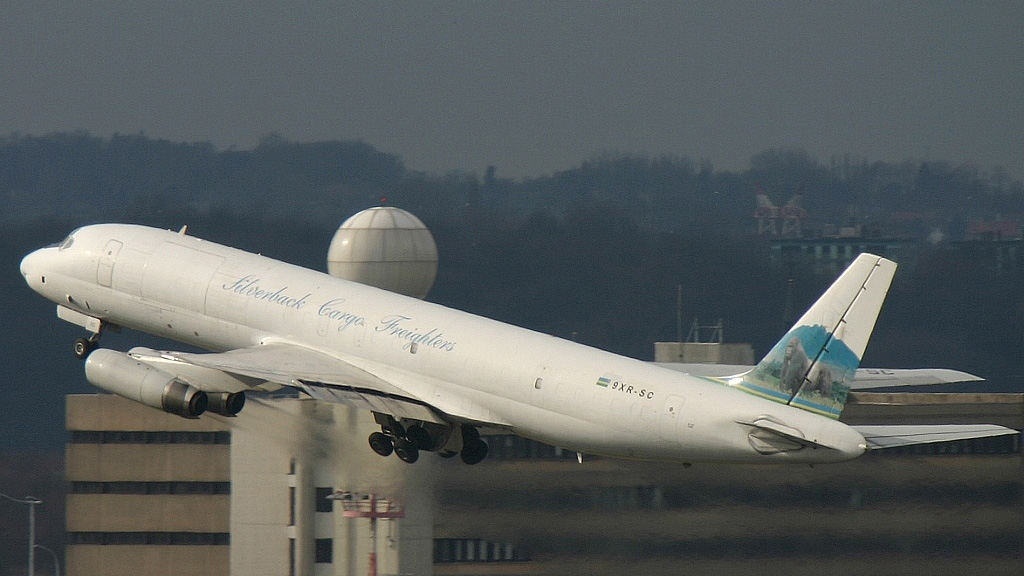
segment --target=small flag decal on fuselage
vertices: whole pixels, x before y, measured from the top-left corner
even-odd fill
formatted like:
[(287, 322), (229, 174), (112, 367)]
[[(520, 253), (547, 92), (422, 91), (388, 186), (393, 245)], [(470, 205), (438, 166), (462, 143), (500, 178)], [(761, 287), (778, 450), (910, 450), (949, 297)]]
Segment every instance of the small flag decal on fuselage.
[(597, 380), (596, 385), (602, 387), (606, 387), (606, 388), (611, 384), (611, 380), (610, 379), (605, 377), (602, 377)]

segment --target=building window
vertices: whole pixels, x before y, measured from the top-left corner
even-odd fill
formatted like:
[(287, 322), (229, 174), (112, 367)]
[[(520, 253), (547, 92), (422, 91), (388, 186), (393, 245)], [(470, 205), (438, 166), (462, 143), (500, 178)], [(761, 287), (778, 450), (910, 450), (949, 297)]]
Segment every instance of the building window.
[(323, 539), (315, 539), (315, 563), (333, 563), (333, 539), (327, 538)]
[(217, 432), (197, 432), (193, 431), (181, 432), (151, 431), (100, 431), (76, 430), (71, 432), (70, 443), (75, 444), (218, 444), (225, 445), (230, 444), (230, 432), (225, 431)]
[(333, 512), (333, 500), (326, 498), (335, 492), (332, 487), (317, 487), (315, 490), (315, 512)]
[(296, 519), (296, 508), (297, 504), (296, 493), (296, 487), (289, 487), (289, 526), (294, 526)]
[(296, 539), (289, 539), (288, 559), (289, 567), (289, 576), (296, 576)]
[(71, 481), (70, 486), (70, 493), (77, 494), (116, 494), (161, 495), (171, 494), (180, 495), (227, 495), (231, 492), (229, 482), (189, 482), (185, 481), (165, 482), (144, 482), (122, 481), (101, 482), (83, 481)]
[(149, 545), (172, 546), (226, 546), (230, 544), (230, 533), (161, 532), (67, 532), (68, 545)]
[(458, 538), (443, 538), (434, 540), (434, 562), (439, 564), (469, 562), (520, 562), (529, 560), (528, 555), (522, 550), (511, 542), (495, 542), (478, 539)]

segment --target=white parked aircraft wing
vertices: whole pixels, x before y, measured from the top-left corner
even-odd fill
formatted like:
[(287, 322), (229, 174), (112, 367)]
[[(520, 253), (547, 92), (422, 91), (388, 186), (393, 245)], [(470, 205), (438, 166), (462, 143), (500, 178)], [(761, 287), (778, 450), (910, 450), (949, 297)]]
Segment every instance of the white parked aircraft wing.
[(852, 427), (864, 436), (869, 449), (877, 449), (911, 445), (1014, 434), (1019, 434), (1017, 430), (996, 425), (982, 424), (972, 424), (968, 425), (858, 425)]

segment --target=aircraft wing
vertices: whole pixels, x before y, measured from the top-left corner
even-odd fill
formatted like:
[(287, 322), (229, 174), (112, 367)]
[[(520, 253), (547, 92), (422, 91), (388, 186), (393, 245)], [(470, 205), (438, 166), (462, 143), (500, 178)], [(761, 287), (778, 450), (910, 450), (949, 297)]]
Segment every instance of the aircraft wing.
[(976, 438), (989, 437), (1020, 433), (1016, 430), (997, 425), (983, 424), (973, 424), (969, 425), (860, 425), (850, 426), (864, 436), (870, 450), (902, 446)]
[[(448, 423), (452, 417), (462, 421), (502, 427), (507, 425), (488, 413), (473, 409), (473, 405), (464, 399), (430, 392), (434, 386), (385, 367), (360, 366), (329, 354), (287, 343), (276, 343), (218, 353), (202, 354), (152, 350), (137, 348), (130, 351), (131, 357), (178, 376), (201, 389), (206, 381), (221, 379), (226, 375), (237, 382), (244, 382), (251, 386), (264, 382), (299, 388), (314, 398), (392, 415), (397, 418), (408, 418), (427, 422)], [(376, 373), (389, 373), (386, 378)]]
[(403, 391), (350, 363), (314, 350), (286, 344), (270, 344), (213, 354), (199, 354), (179, 352), (164, 352), (178, 359), (193, 364), (251, 378), (293, 386), (298, 381), (309, 381), (329, 384), (368, 387), (385, 394), (402, 395)]
[[(899, 387), (985, 381), (981, 377), (965, 372), (948, 369), (894, 369), (860, 368), (856, 372), (850, 387), (853, 390), (866, 390), (876, 388)], [(656, 363), (660, 366), (698, 376), (715, 377), (726, 377), (741, 374), (751, 370), (753, 366), (739, 365), (684, 363)]]

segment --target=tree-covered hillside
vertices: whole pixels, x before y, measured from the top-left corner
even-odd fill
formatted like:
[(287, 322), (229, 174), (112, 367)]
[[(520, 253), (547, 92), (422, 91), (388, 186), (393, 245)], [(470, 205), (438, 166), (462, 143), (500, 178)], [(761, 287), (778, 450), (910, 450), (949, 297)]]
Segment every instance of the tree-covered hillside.
[(508, 221), (520, 221), (539, 213), (559, 217), (596, 205), (612, 205), (628, 211), (640, 228), (685, 234), (739, 234), (753, 229), (754, 190), (761, 186), (780, 205), (800, 189), (805, 206), (816, 223), (885, 225), (894, 213), (924, 214), (932, 223), (957, 229), (969, 219), (1019, 218), (1024, 211), (1024, 187), (997, 167), (988, 169), (942, 162), (872, 162), (832, 158), (827, 165), (798, 150), (769, 150), (755, 156), (744, 172), (715, 171), (712, 165), (680, 157), (600, 156), (546, 177), (517, 181), (500, 178), (500, 167), (481, 167), (483, 175), (455, 172), (436, 176), (406, 169), (399, 158), (359, 141), (296, 143), (271, 135), (251, 150), (218, 150), (208, 143), (183, 143), (152, 139), (142, 135), (116, 135), (104, 138), (78, 132), (35, 136), (13, 135), (0, 139), (0, 197), (5, 205), (0, 220), (8, 222), (43, 216), (63, 216), (82, 221), (133, 217), (188, 209), (204, 214), (218, 211), (240, 215), (273, 216), (334, 225), (339, 217), (378, 203), (382, 197), (433, 222), (465, 217), (465, 207)]

